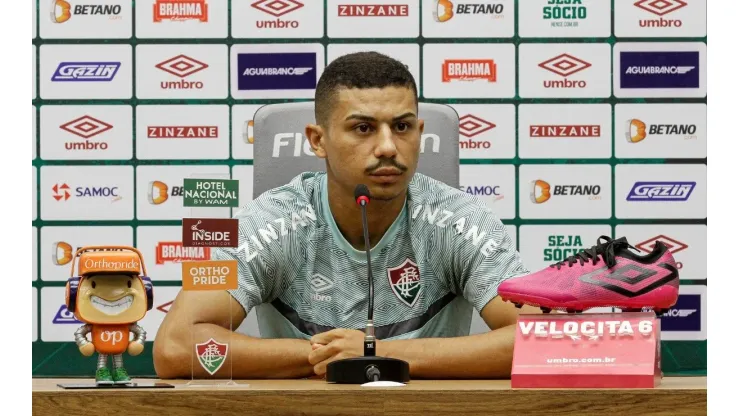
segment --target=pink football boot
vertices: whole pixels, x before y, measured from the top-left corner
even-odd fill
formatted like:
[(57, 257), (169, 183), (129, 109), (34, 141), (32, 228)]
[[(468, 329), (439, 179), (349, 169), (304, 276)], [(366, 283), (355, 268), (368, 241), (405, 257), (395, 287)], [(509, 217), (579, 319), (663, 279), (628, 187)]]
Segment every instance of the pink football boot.
[(641, 256), (630, 252), (630, 248), (637, 250), (628, 243), (625, 237), (614, 240), (602, 235), (597, 241), (597, 245), (578, 253), (533, 274), (508, 279), (499, 285), (498, 292), (503, 300), (513, 302), (518, 308), (523, 304), (541, 307), (545, 313), (553, 309), (569, 312), (577, 312), (596, 307), (614, 307), (629, 311), (637, 311), (649, 309), (660, 315), (676, 303), (678, 298), (679, 276), (675, 260), (664, 244), (656, 242), (652, 252)]

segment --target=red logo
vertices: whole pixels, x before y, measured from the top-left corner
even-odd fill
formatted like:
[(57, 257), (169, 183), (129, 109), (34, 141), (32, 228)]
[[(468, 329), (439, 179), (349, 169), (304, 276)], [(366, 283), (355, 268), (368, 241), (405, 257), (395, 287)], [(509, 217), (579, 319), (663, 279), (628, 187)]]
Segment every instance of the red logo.
[(480, 148), (487, 149), (491, 147), (491, 142), (487, 140), (472, 140), (472, 138), (492, 129), (496, 127), (496, 125), (476, 116), (469, 114), (467, 114), (459, 119), (459, 134), (470, 139), (466, 140), (460, 140), (460, 149), (476, 149)]
[(208, 6), (205, 0), (155, 0), (153, 7), (153, 21), (158, 23), (164, 20), (178, 21), (197, 20), (204, 22), (208, 22)]
[(535, 138), (555, 138), (559, 137), (576, 138), (601, 137), (600, 131), (601, 125), (531, 125), (529, 136)]
[(159, 265), (167, 263), (180, 263), (184, 261), (191, 261), (210, 260), (210, 247), (184, 247), (182, 242), (159, 242), (156, 247), (155, 263)]
[(156, 139), (165, 138), (218, 138), (218, 126), (147, 126), (147, 137)]
[(253, 2), (251, 6), (259, 10), (276, 17), (280, 17), (296, 10), (304, 6), (301, 2), (293, 0), (260, 0)]
[[(544, 69), (563, 77), (568, 77), (592, 66), (591, 64), (568, 54), (562, 54), (537, 65)], [(545, 88), (586, 88), (586, 81), (566, 79), (564, 80), (544, 80), (543, 84)]]
[(687, 6), (687, 3), (681, 0), (640, 0), (633, 4), (642, 9), (659, 16), (663, 16), (670, 13)]
[(156, 309), (159, 310), (164, 313), (168, 313), (174, 301), (170, 301), (157, 307)]
[(669, 27), (682, 27), (682, 20), (670, 19), (664, 19), (663, 16), (687, 6), (686, 2), (679, 0), (640, 0), (633, 5), (660, 17), (657, 19), (639, 19), (639, 27), (656, 27), (660, 28)]
[(665, 245), (666, 245), (671, 254), (674, 254), (688, 248), (687, 244), (681, 242), (663, 235), (659, 235), (648, 240), (641, 242), (635, 246), (640, 250), (646, 252), (651, 252), (654, 248), (656, 242), (659, 241)]
[(387, 274), (391, 288), (398, 299), (408, 306), (413, 307), (419, 297), (421, 286), (419, 269), (416, 263), (407, 258), (402, 264), (396, 267), (387, 269)]
[(53, 198), (57, 201), (64, 200), (64, 201), (68, 200), (71, 196), (69, 192), (70, 187), (65, 183), (60, 185), (56, 183), (52, 188), (54, 193)]
[(366, 4), (362, 5), (358, 4), (350, 4), (348, 5), (338, 5), (338, 16), (343, 17), (408, 17), (408, 5), (378, 5)]
[[(185, 78), (210, 67), (206, 64), (182, 54), (157, 64), (155, 67), (163, 71), (180, 78)], [(160, 85), (162, 89), (203, 89), (203, 82), (199, 81), (190, 81), (180, 80), (178, 81), (162, 81)]]
[(71, 121), (60, 126), (60, 128), (68, 132), (85, 139), (88, 139), (109, 130), (113, 128), (113, 126), (109, 124), (87, 115), (84, 116)]
[(491, 59), (452, 59), (443, 61), (442, 76), (442, 82), (450, 82), (453, 80), (471, 81), (480, 80), (486, 80), (489, 82), (496, 82), (496, 63)]

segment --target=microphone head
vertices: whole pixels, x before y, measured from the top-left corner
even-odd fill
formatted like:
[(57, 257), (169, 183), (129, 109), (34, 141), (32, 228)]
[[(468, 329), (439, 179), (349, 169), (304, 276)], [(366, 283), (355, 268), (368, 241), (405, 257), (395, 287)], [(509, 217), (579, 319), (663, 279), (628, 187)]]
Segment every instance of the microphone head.
[(356, 203), (362, 205), (363, 200), (365, 204), (369, 203), (370, 196), (370, 192), (368, 187), (364, 184), (360, 184), (355, 187), (354, 194), (356, 201)]

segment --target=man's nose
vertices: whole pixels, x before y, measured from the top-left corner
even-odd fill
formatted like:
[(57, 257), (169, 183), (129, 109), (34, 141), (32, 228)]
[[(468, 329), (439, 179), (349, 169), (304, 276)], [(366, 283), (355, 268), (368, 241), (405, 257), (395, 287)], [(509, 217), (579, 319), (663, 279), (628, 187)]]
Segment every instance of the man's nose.
[(381, 157), (390, 158), (396, 155), (397, 151), (395, 143), (395, 138), (392, 130), (389, 125), (382, 124), (378, 131), (377, 138), (377, 144), (375, 150), (375, 156), (378, 158), (383, 158)]

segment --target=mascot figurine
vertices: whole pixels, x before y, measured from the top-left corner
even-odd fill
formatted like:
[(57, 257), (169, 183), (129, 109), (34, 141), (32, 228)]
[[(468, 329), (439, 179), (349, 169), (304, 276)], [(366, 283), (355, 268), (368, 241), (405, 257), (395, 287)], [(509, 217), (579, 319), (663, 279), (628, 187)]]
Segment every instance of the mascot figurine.
[[(73, 257), (71, 276), (66, 285), (65, 303), (68, 309), (79, 320), (85, 324), (75, 331), (75, 341), (81, 353), (86, 357), (98, 353), (96, 377), (96, 385), (132, 385), (131, 380), (123, 366), (123, 353), (127, 352), (134, 357), (143, 351), (147, 333), (137, 324), (153, 306), (153, 288), (150, 278), (146, 276), (146, 271), (141, 253), (135, 248), (126, 246), (89, 246), (79, 248)], [(78, 277), (74, 273), (74, 259), (78, 259)], [(112, 373), (108, 366), (108, 356), (112, 356), (113, 368)]]

